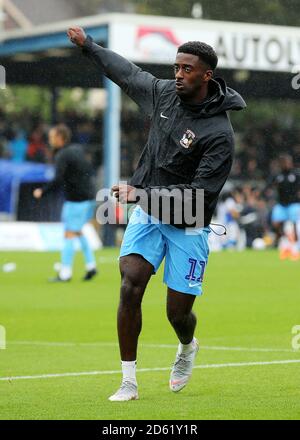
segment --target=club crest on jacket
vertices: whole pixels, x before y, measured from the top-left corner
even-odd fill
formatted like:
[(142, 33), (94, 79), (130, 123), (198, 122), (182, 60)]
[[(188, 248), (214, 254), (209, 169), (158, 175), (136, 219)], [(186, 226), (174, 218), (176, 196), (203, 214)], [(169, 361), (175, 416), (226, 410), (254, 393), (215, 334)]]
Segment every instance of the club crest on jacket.
[(182, 146), (185, 148), (189, 148), (194, 140), (196, 136), (195, 135), (190, 129), (187, 129), (184, 134), (181, 140), (180, 141), (181, 146)]

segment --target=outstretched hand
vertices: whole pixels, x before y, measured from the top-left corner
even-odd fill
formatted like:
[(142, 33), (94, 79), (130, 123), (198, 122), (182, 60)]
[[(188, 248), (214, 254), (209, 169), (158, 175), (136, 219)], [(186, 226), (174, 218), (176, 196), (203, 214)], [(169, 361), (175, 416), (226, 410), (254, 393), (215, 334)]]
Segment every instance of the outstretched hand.
[(67, 33), (67, 34), (71, 42), (76, 45), (80, 47), (82, 47), (87, 37), (83, 29), (84, 28), (82, 28), (78, 26), (75, 26), (70, 28), (69, 29)]

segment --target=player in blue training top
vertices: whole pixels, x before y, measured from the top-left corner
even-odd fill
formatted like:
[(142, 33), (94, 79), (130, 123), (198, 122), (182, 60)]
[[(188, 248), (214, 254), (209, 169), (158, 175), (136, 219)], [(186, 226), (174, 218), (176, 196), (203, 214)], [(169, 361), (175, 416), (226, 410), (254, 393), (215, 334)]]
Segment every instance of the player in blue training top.
[(55, 166), (56, 170), (55, 179), (47, 184), (44, 188), (38, 188), (33, 192), (34, 197), (38, 199), (51, 191), (61, 188), (63, 190), (65, 197), (62, 214), (62, 219), (65, 231), (64, 242), (61, 258), (61, 267), (57, 277), (51, 280), (55, 282), (66, 282), (71, 280), (72, 276), (72, 270), (75, 251), (75, 242), (78, 238), (85, 258), (86, 268), (86, 273), (83, 280), (91, 280), (97, 273), (95, 258), (87, 239), (82, 233), (82, 229), (85, 224), (93, 218), (95, 209), (95, 189), (92, 166), (86, 158), (83, 150), (80, 145), (70, 144), (71, 138), (71, 133), (69, 128), (63, 124), (59, 124), (50, 129), (49, 134), (49, 144), (53, 148), (55, 157)]
[[(202, 293), (202, 281), (208, 258), (208, 243), (209, 225), (221, 190), (229, 174), (233, 160), (234, 140), (233, 131), (228, 115), (228, 110), (242, 110), (245, 106), (245, 102), (238, 93), (227, 87), (223, 79), (213, 80), (213, 73), (219, 59), (211, 46), (200, 42), (190, 42), (179, 46), (174, 66), (175, 80), (160, 80), (117, 54), (96, 44), (78, 27), (69, 28), (68, 36), (72, 42), (82, 48), (84, 53), (99, 67), (101, 72), (121, 87), (126, 94), (134, 100), (151, 119), (151, 125), (148, 140), (129, 185), (123, 184), (115, 185), (112, 189), (121, 203), (138, 203), (125, 232), (120, 254), (121, 295), (118, 313), (118, 331), (123, 377), (120, 389), (110, 397), (110, 401), (125, 401), (138, 399), (136, 375), (137, 344), (142, 324), (141, 305), (145, 288), (165, 257), (164, 281), (167, 286), (167, 316), (180, 341), (169, 383), (170, 389), (175, 392), (180, 391), (187, 383), (191, 375), (195, 357), (198, 351), (198, 342), (194, 336), (196, 317), (192, 310), (195, 298)], [(203, 227), (197, 228), (184, 218), (179, 222), (174, 208), (182, 199), (184, 211), (186, 196), (195, 207), (200, 189), (204, 191), (204, 218)], [(137, 189), (143, 189), (150, 202), (148, 208), (142, 208)], [(166, 206), (170, 207), (168, 225), (163, 218)], [(187, 226), (194, 226), (194, 233), (189, 235), (186, 230)]]

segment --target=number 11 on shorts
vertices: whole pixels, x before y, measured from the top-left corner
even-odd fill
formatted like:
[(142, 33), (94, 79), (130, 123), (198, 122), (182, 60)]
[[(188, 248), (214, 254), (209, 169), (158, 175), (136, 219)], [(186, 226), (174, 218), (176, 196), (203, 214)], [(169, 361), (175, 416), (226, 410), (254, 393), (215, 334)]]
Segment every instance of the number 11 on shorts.
[[(190, 281), (195, 281), (201, 283), (202, 283), (205, 269), (206, 265), (206, 262), (204, 261), (199, 261), (195, 259), (191, 258), (189, 258), (190, 268), (189, 274), (185, 276), (185, 280), (186, 279)], [(200, 276), (197, 278), (195, 274), (198, 264), (200, 268)]]

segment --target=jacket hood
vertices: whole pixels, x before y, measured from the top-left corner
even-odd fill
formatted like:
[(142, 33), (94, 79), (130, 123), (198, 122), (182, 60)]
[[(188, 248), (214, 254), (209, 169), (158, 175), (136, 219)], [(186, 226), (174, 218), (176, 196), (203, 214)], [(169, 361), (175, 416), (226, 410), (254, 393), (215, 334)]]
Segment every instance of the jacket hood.
[(195, 113), (196, 111), (199, 117), (211, 117), (220, 113), (225, 112), (231, 110), (241, 110), (246, 108), (246, 104), (244, 100), (238, 92), (231, 88), (227, 86), (225, 81), (221, 78), (212, 79), (209, 83), (210, 97), (200, 104), (196, 105), (189, 105), (182, 102), (182, 105)]

